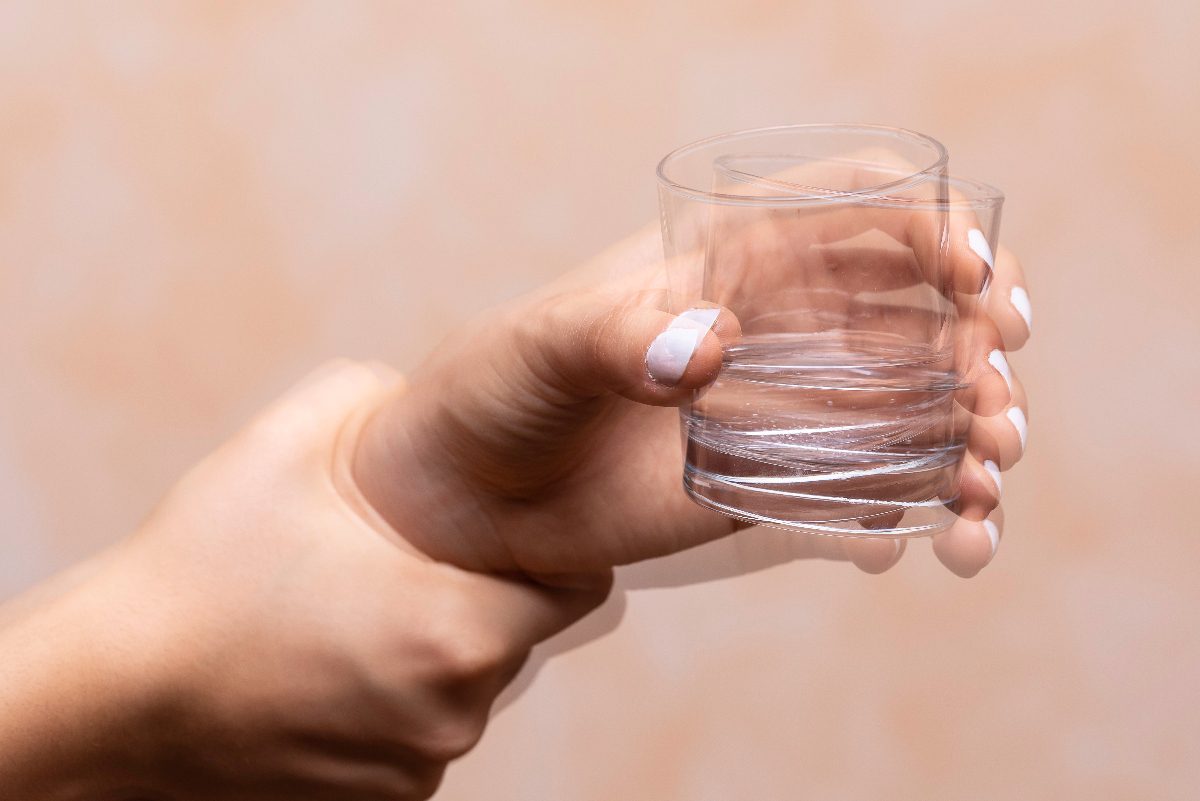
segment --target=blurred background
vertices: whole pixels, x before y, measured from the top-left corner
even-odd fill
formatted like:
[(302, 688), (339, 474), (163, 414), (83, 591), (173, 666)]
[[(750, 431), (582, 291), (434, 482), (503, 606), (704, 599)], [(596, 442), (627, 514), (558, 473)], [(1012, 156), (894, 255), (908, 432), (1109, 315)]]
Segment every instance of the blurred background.
[[(919, 540), (893, 571), (871, 577), (841, 563), (794, 562), (766, 568), (752, 535), (678, 557), (744, 574), (676, 587), (629, 590), (611, 633), (549, 661), (528, 690), (497, 716), (479, 748), (451, 769), (438, 799), (726, 801), (730, 799), (1194, 799), (1200, 776), (1200, 536), (1191, 494), (1200, 478), (1200, 274), (1200, 5), (1193, 2), (767, 2), (301, 2), (0, 3), (0, 598), (127, 534), (180, 473), (310, 367), (331, 356), (380, 357), (408, 369), (460, 320), (549, 279), (656, 216), (654, 165), (672, 147), (718, 132), (777, 123), (861, 121), (917, 128), (948, 145), (953, 171), (997, 184), (1009, 193), (1001, 239), (1023, 257), (1034, 308), (1033, 346), (1012, 359), (1032, 395), (1028, 457), (1005, 480), (1006, 537), (995, 561), (971, 582), (954, 578)], [(679, 561), (661, 560), (624, 572), (627, 587), (670, 582)]]

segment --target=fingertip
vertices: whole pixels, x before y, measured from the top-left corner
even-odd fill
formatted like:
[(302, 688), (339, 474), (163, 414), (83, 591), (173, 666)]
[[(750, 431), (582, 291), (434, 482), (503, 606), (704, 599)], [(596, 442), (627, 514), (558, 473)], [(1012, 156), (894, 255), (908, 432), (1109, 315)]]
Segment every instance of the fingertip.
[(995, 321), (1001, 332), (1006, 351), (1013, 351), (1022, 347), (1031, 336), (1033, 311), (1022, 268), (1016, 256), (1006, 248), (1002, 247), (997, 252), (995, 285), (989, 289), (988, 306), (989, 314)]
[(999, 529), (995, 522), (989, 519), (983, 519), (982, 524), (987, 535), (990, 547), (990, 551), (989, 562), (995, 555), (998, 549), (1000, 540), (1000, 534)]
[(1014, 376), (1005, 352), (1002, 334), (992, 317), (976, 307), (967, 312), (968, 316), (957, 325), (957, 347), (961, 349), (959, 364), (964, 377), (964, 385), (958, 394), (959, 402), (975, 414), (987, 415), (994, 414), (1010, 402), (1013, 389)]
[(998, 286), (988, 302), (988, 313), (999, 330), (1005, 352), (1013, 352), (1019, 350), (1027, 343), (1031, 335), (1030, 322), (1030, 306), (1026, 290), (1020, 286)]
[(981, 462), (970, 454), (965, 457), (958, 487), (959, 493), (958, 513), (963, 518), (976, 521), (983, 520), (999, 505), (1001, 496), (1001, 486), (1000, 469), (994, 461), (986, 459)]
[(696, 370), (692, 362), (701, 362), (704, 333), (694, 329), (668, 327), (652, 340), (645, 354), (646, 371), (650, 379), (659, 386), (670, 388), (679, 388), (689, 369)]
[(1011, 398), (1014, 379), (1011, 368), (1003, 351), (998, 348), (993, 348), (988, 353), (986, 358), (989, 365), (1003, 381), (1004, 393), (997, 392), (996, 396), (1002, 396), (1006, 404)]
[(993, 460), (985, 460), (982, 465), (983, 469), (988, 475), (994, 485), (995, 497), (998, 503), (1002, 493), (1003, 485), (1000, 467)]
[(681, 394), (702, 388), (715, 380), (721, 368), (723, 353), (723, 341), (731, 341), (741, 329), (730, 312), (719, 307), (689, 309), (677, 316), (650, 343), (645, 352), (645, 370), (655, 395), (661, 396), (663, 392), (679, 394), (678, 401), (682, 401), (686, 396)]
[(1010, 402), (1012, 397), (1011, 372), (1000, 350), (992, 350), (988, 355), (980, 359), (978, 364), (973, 369), (974, 377), (968, 379), (969, 384), (960, 394), (960, 403), (975, 415), (986, 416), (993, 415), (1004, 409)]
[(995, 513), (981, 521), (972, 521), (960, 518), (946, 531), (935, 535), (933, 539), (933, 550), (939, 561), (959, 578), (972, 578), (991, 562), (996, 555), (1000, 541), (1002, 517), (998, 507)]
[(1025, 334), (1028, 336), (1032, 330), (1032, 305), (1027, 291), (1025, 287), (1021, 285), (1013, 285), (1009, 292), (1009, 302), (1021, 318), (1024, 325)]
[(1023, 409), (1018, 405), (1012, 405), (1006, 410), (1005, 415), (1012, 425), (1017, 435), (1017, 439), (1019, 446), (1018, 458), (1024, 451), (1027, 445), (1028, 435), (1028, 419)]
[(881, 574), (895, 565), (901, 559), (906, 548), (906, 540), (898, 537), (882, 538), (865, 538), (847, 538), (844, 542), (843, 548), (850, 561), (861, 570), (869, 574)]
[(989, 270), (993, 269), (994, 265), (994, 259), (992, 249), (985, 235), (981, 229), (972, 227), (967, 231), (967, 242), (968, 246), (986, 265)]
[(717, 378), (723, 363), (723, 347), (720, 340), (714, 332), (708, 332), (701, 339), (686, 371), (680, 381), (680, 386), (692, 390), (699, 389), (710, 384)]
[(569, 399), (588, 400), (612, 392), (639, 403), (660, 406), (677, 406), (689, 400), (693, 391), (713, 381), (720, 369), (722, 354), (721, 333), (729, 328), (732, 315), (719, 307), (695, 308), (677, 316), (629, 298), (617, 300), (587, 292), (572, 292), (542, 300), (514, 320), (517, 349), (528, 354), (517, 366), (532, 368), (534, 378), (551, 390)]
[(1013, 400), (1002, 410), (990, 415), (973, 415), (965, 433), (969, 452), (980, 461), (990, 460), (1003, 471), (1009, 470), (1022, 459), (1027, 445), (1029, 434), (1029, 421), (1024, 390), (1018, 379), (1014, 384)]

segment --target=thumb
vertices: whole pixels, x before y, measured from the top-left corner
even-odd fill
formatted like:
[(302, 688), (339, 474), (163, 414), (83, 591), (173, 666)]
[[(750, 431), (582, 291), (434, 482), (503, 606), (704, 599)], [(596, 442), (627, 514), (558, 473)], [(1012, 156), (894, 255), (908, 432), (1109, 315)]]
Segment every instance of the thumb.
[(740, 325), (731, 312), (719, 306), (694, 307), (677, 315), (633, 303), (620, 303), (593, 293), (576, 293), (547, 300), (522, 313), (516, 324), (517, 342), (532, 370), (545, 386), (573, 398), (582, 399), (611, 392), (648, 405), (675, 406), (690, 398), (692, 392), (714, 381), (721, 366), (723, 346), (740, 336)]

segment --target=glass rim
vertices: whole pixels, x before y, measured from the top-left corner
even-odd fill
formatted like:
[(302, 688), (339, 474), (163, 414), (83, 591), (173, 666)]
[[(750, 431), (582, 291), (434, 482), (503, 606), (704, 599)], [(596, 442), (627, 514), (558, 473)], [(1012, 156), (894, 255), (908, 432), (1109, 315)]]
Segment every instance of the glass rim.
[[(686, 144), (670, 152), (659, 161), (655, 175), (663, 190), (704, 202), (728, 205), (786, 206), (836, 202), (866, 203), (874, 205), (937, 209), (961, 205), (976, 207), (999, 204), (1003, 201), (1003, 194), (995, 187), (970, 179), (950, 177), (942, 174), (948, 163), (948, 154), (944, 145), (926, 134), (899, 127), (862, 123), (813, 123), (763, 127), (720, 134)], [(752, 136), (785, 132), (866, 133), (904, 139), (921, 144), (931, 149), (934, 155), (932, 162), (896, 180), (852, 190), (842, 190), (790, 185), (800, 194), (767, 197), (717, 192), (683, 184), (669, 177), (668, 172), (673, 163), (699, 149), (725, 141), (731, 141)], [(973, 198), (950, 198), (933, 200), (897, 197), (886, 193), (927, 181), (934, 178), (968, 186)]]
[[(797, 191), (807, 192), (794, 198), (775, 196), (763, 199), (776, 203), (789, 203), (795, 201), (815, 202), (826, 205), (839, 202), (872, 207), (900, 207), (907, 210), (928, 211), (941, 211), (960, 208), (976, 208), (997, 207), (1003, 204), (1005, 197), (1003, 191), (994, 186), (973, 178), (945, 175), (937, 176), (937, 180), (944, 181), (950, 190), (959, 192), (959, 196), (934, 199), (922, 198), (908, 198), (876, 193), (872, 190), (830, 190), (793, 184)], [(910, 182), (898, 182), (890, 188), (904, 188), (928, 179), (919, 177)], [(764, 182), (789, 187), (788, 182), (760, 179)]]

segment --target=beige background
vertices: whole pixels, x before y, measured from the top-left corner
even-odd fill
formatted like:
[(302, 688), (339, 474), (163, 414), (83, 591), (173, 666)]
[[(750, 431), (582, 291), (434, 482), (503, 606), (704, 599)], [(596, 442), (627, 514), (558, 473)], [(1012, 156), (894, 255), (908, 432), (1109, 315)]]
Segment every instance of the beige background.
[[(458, 320), (555, 275), (655, 215), (654, 162), (671, 147), (715, 132), (780, 122), (871, 121), (917, 128), (946, 142), (956, 171), (998, 183), (1010, 194), (1001, 238), (1024, 257), (1035, 309), (1035, 348), (1013, 359), (1033, 395), (1029, 457), (1006, 480), (1006, 541), (993, 564), (969, 583), (950, 576), (920, 542), (890, 574), (871, 578), (841, 564), (795, 563), (672, 589), (631, 589), (616, 630), (547, 664), (531, 688), (497, 717), (479, 749), (453, 768), (438, 798), (698, 801), (812, 799), (1195, 799), (1200, 778), (1200, 527), (1196, 524), (1200, 338), (1200, 6), (1194, 2), (703, 2), (217, 3), (29, 3), (0, 3), (0, 595), (7, 595), (130, 530), (176, 476), (306, 368), (332, 355), (379, 356), (409, 368)], [(687, 582), (718, 562), (744, 572), (770, 561), (753, 534), (704, 552), (627, 571), (626, 585)], [(617, 621), (617, 602), (598, 621)]]

